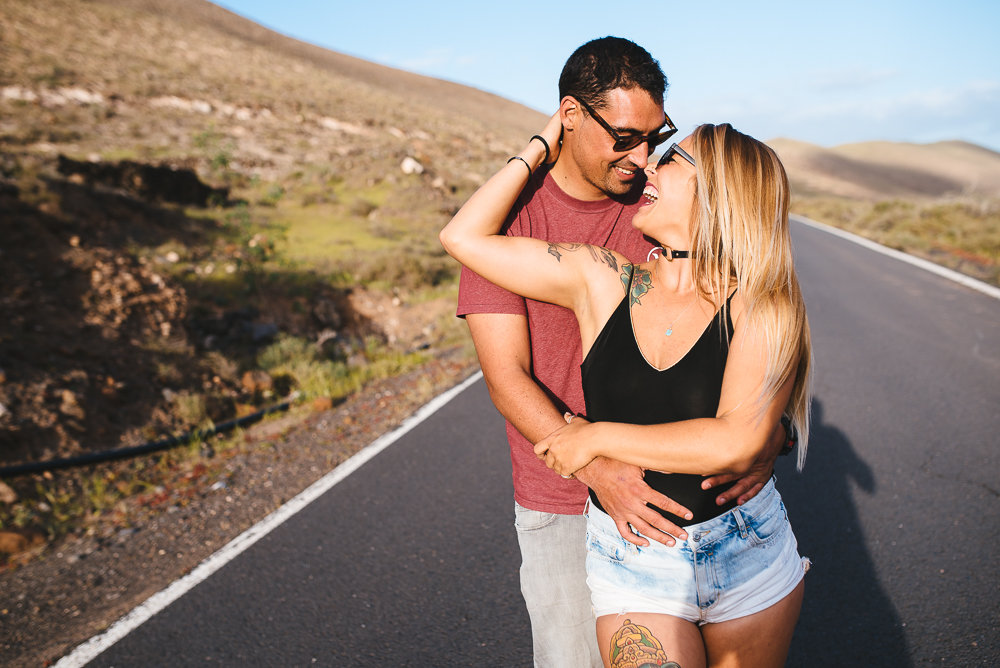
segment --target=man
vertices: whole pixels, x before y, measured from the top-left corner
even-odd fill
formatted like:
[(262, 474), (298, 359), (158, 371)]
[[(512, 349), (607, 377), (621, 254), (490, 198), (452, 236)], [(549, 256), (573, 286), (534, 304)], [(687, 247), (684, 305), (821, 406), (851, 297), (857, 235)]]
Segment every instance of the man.
[[(522, 555), (521, 586), (531, 620), (535, 666), (602, 666), (585, 574), (586, 518), (582, 515), (590, 486), (625, 538), (639, 546), (649, 544), (645, 537), (673, 546), (675, 536), (686, 538), (686, 533), (647, 504), (681, 516), (688, 511), (644, 483), (641, 469), (601, 457), (576, 473), (576, 479), (562, 479), (536, 458), (531, 446), (565, 423), (564, 414), (585, 412), (580, 376), (581, 344), (576, 318), (568, 309), (520, 298), (463, 269), (458, 315), (466, 317), (492, 400), (507, 420), (515, 496), (515, 524)], [(633, 262), (644, 262), (654, 246), (631, 226), (645, 180), (643, 172), (651, 152), (672, 134), (672, 125), (662, 109), (666, 80), (657, 62), (641, 47), (625, 39), (609, 37), (585, 43), (566, 61), (559, 83), (563, 143), (552, 167), (536, 171), (511, 214), (509, 233), (554, 241), (586, 242), (619, 250)], [(726, 499), (751, 497), (767, 480), (775, 455), (723, 493)], [(730, 480), (719, 476), (710, 480), (715, 486)]]

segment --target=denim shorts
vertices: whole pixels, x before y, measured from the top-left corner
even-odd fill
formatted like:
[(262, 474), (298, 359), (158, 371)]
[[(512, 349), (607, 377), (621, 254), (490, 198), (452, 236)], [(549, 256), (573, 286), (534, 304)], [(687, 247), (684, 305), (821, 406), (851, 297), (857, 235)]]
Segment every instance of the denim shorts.
[(640, 612), (668, 614), (700, 624), (721, 622), (756, 613), (778, 602), (796, 587), (809, 567), (809, 560), (800, 556), (784, 505), (772, 479), (760, 492), (746, 503), (710, 520), (686, 527), (688, 539), (669, 547), (653, 541), (646, 547), (638, 547), (622, 539), (611, 517), (591, 504), (587, 514), (587, 579), (596, 616)]

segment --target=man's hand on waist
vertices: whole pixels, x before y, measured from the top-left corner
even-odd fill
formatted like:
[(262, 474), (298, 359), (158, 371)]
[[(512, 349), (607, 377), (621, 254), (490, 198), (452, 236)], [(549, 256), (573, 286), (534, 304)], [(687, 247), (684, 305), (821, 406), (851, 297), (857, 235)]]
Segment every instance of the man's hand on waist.
[(668, 520), (654, 509), (646, 505), (648, 503), (681, 517), (692, 517), (689, 510), (653, 489), (644, 481), (641, 468), (599, 456), (589, 464), (576, 472), (575, 477), (589, 486), (596, 494), (602, 506), (615, 522), (620, 533), (624, 539), (638, 546), (648, 546), (646, 537), (672, 547), (675, 543), (675, 538), (687, 539), (687, 532)]
[(797, 439), (793, 429), (780, 422), (776, 426), (769, 442), (759, 455), (749, 470), (741, 474), (724, 474), (710, 477), (703, 481), (702, 488), (707, 490), (735, 480), (735, 484), (716, 498), (716, 504), (723, 505), (735, 497), (738, 505), (742, 505), (755, 496), (771, 478), (776, 460), (779, 455), (790, 452)]

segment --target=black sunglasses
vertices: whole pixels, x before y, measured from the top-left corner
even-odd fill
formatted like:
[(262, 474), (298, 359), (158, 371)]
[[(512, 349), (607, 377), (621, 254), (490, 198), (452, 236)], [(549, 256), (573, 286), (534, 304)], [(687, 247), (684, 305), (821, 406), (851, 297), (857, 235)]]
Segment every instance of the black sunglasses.
[(614, 140), (613, 151), (618, 152), (628, 151), (644, 143), (648, 143), (650, 152), (675, 134), (677, 130), (668, 115), (664, 111), (664, 124), (668, 129), (661, 132), (656, 132), (645, 135), (621, 135), (617, 132), (587, 103), (581, 99), (576, 99), (584, 108), (611, 136)]
[(696, 166), (694, 158), (677, 144), (675, 142), (667, 149), (657, 163), (657, 168), (671, 161), (674, 155), (679, 155), (691, 164), (691, 165)]

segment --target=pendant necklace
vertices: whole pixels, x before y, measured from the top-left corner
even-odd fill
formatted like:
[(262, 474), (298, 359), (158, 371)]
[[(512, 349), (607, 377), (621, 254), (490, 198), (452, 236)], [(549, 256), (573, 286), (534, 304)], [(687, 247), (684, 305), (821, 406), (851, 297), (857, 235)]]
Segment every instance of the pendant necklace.
[(672, 335), (673, 330), (673, 326), (679, 319), (692, 305), (698, 301), (696, 297), (696, 299), (690, 303), (673, 319), (668, 327), (664, 333), (668, 337)]
[[(662, 251), (662, 258), (669, 262), (679, 258), (686, 259), (690, 257), (689, 251), (674, 250), (668, 246), (662, 246), (658, 248)], [(673, 331), (673, 326), (679, 319), (698, 299), (690, 303), (673, 319), (664, 333), (668, 337), (672, 335)], [(649, 253), (653, 254), (657, 249), (655, 249)]]

